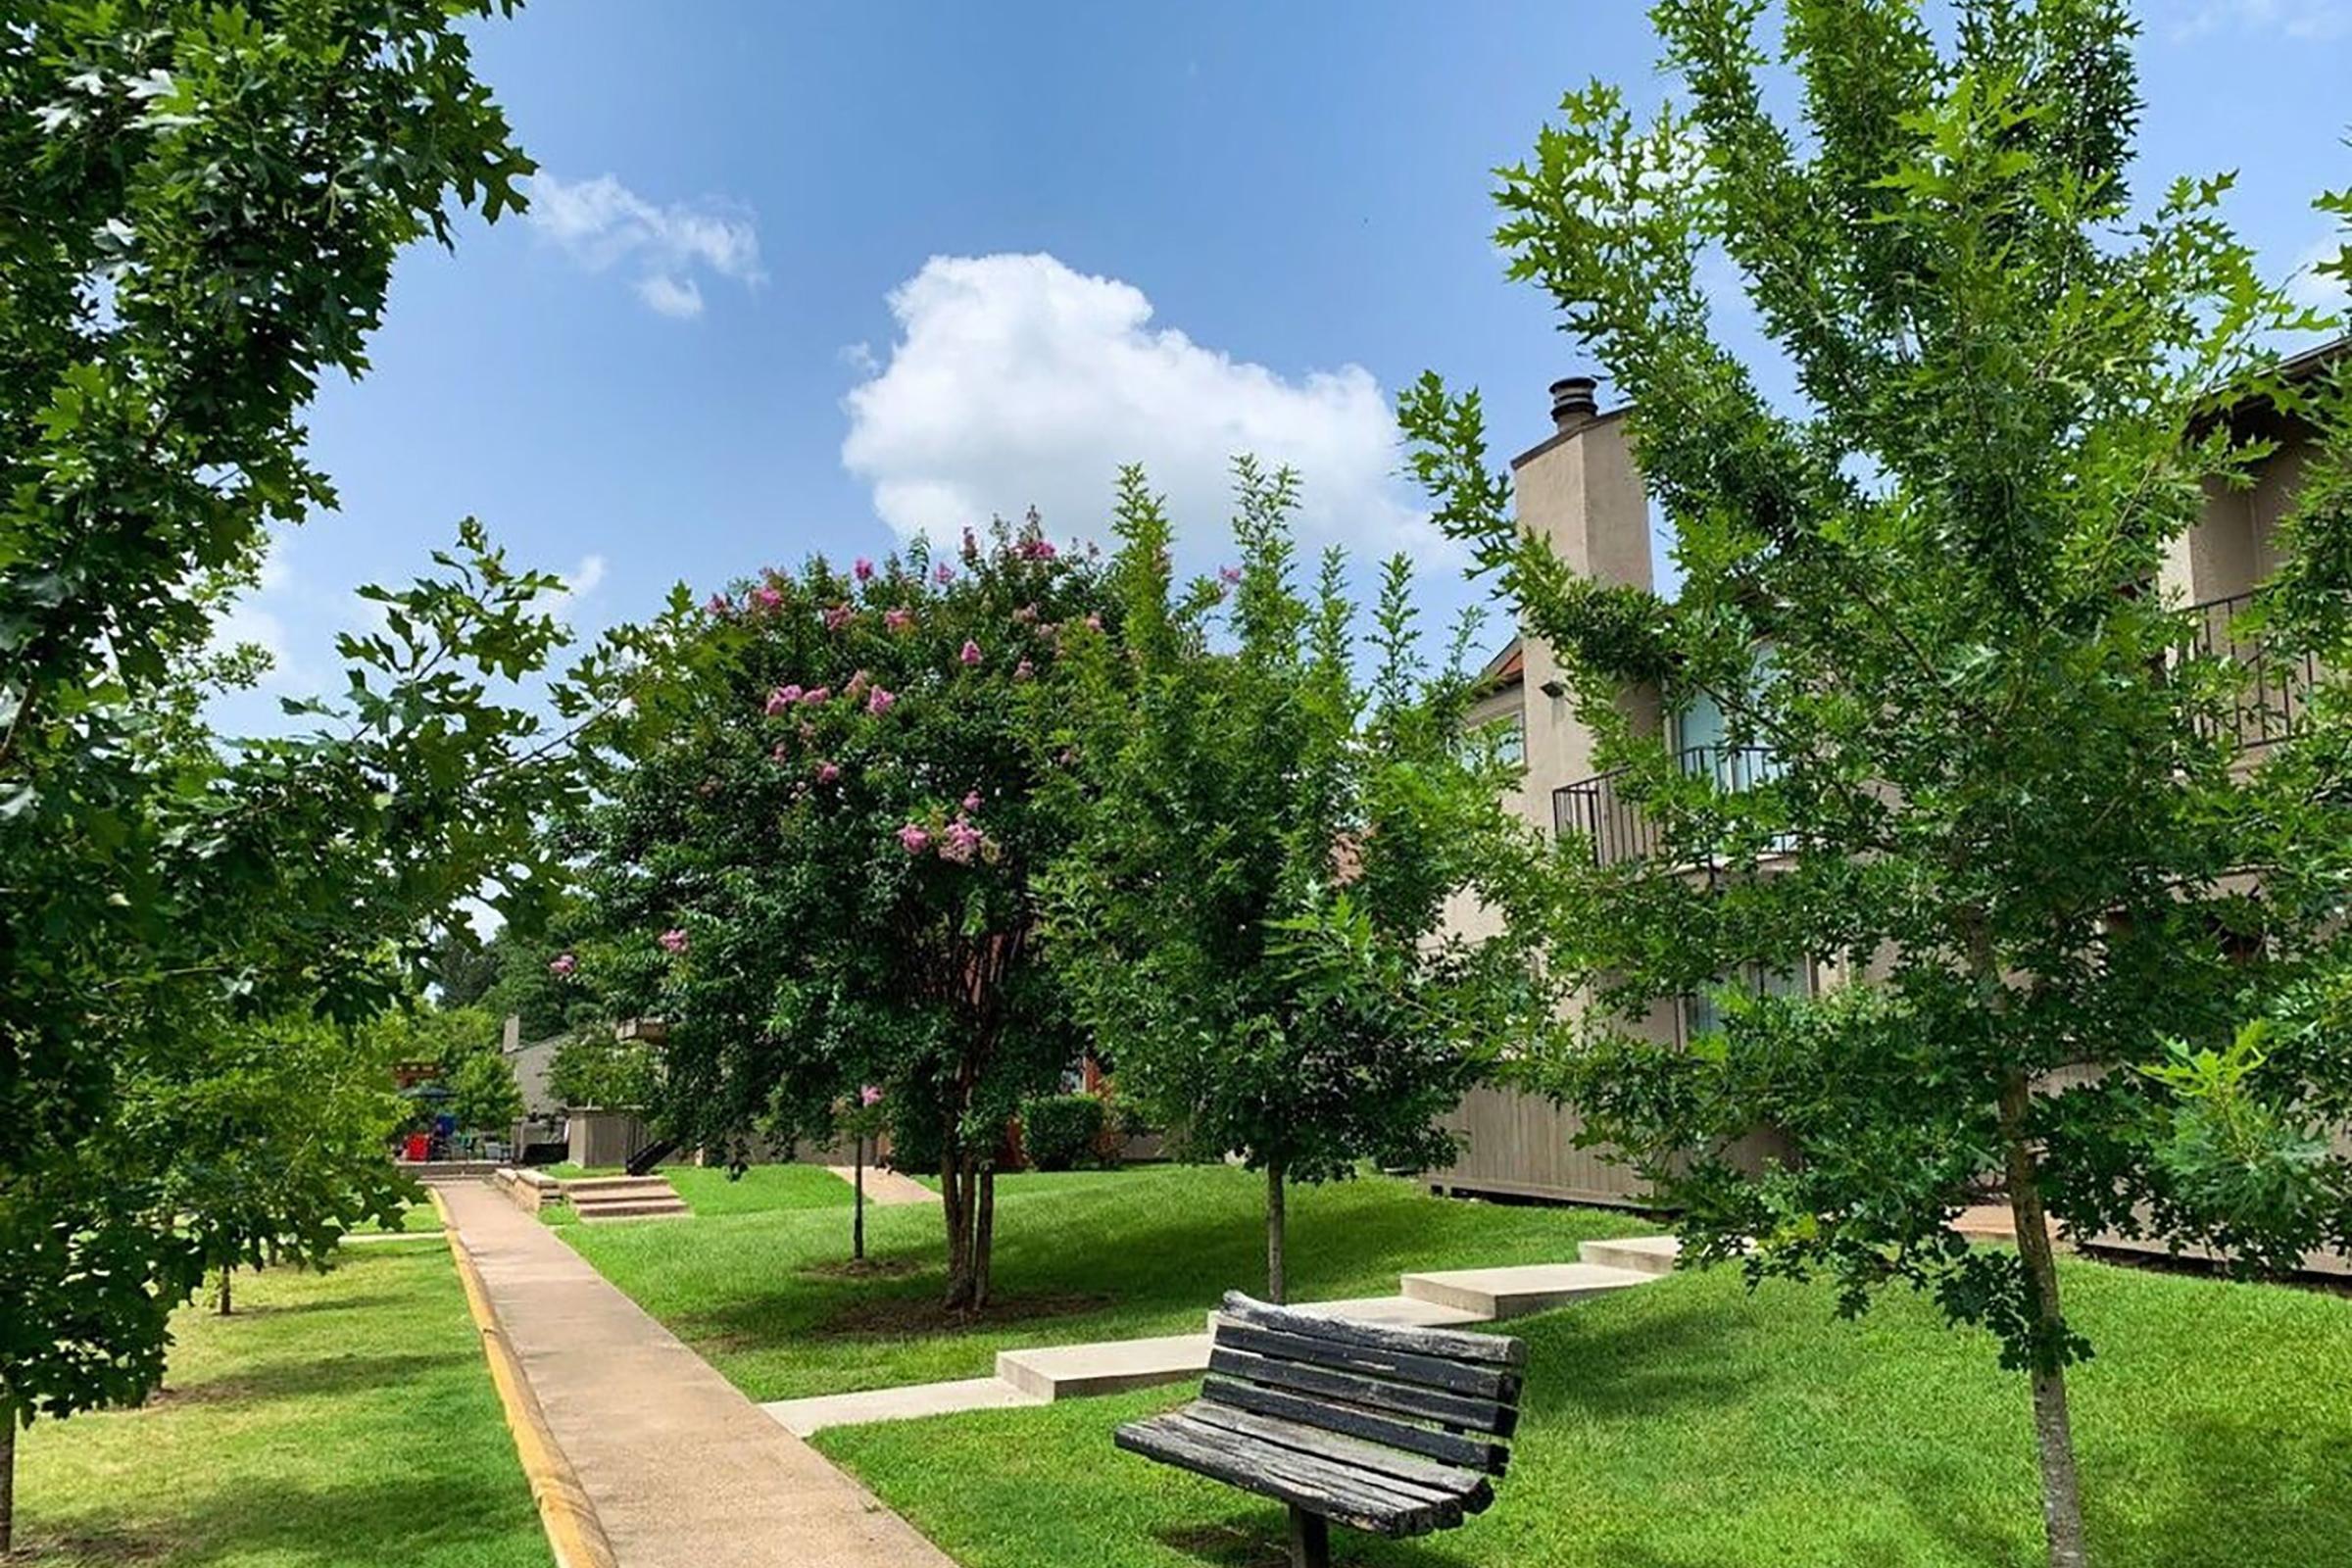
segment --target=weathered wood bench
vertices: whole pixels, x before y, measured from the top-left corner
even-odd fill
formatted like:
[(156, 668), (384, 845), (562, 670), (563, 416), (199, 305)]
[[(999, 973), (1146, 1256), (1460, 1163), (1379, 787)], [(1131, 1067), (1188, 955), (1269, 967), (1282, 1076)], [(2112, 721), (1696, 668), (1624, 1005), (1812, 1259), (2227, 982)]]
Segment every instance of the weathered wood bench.
[(1372, 1324), (1280, 1308), (1229, 1292), (1216, 1323), (1211, 1359), (1200, 1399), (1181, 1410), (1118, 1428), (1117, 1447), (1204, 1475), (1288, 1504), (1293, 1568), (1327, 1568), (1329, 1522), (1391, 1537), (1408, 1537), (1455, 1527), (1493, 1502), (1492, 1479), (1505, 1472), (1526, 1357), (1524, 1343), (1498, 1336)]

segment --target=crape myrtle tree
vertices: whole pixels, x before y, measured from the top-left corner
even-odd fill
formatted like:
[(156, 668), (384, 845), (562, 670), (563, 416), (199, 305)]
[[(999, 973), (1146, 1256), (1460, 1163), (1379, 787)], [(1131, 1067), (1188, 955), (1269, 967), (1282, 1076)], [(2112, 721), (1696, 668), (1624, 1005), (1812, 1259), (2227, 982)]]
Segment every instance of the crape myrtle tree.
[(1077, 700), (1054, 740), (1077, 763), (1056, 788), (1086, 831), (1055, 866), (1050, 945), (1084, 1019), (1129, 1093), (1165, 1119), (1197, 1155), (1237, 1155), (1266, 1180), (1267, 1293), (1285, 1298), (1286, 1188), (1349, 1176), (1364, 1159), (1417, 1167), (1447, 1162), (1454, 1146), (1439, 1126), (1502, 1038), (1492, 1004), (1525, 999), (1524, 965), (1509, 928), (1483, 942), (1444, 932), (1447, 901), (1528, 858), (1499, 803), (1504, 775), (1463, 738), (1462, 641), (1447, 668), (1431, 675), (1417, 656), (1408, 568), (1401, 557), (1387, 564), (1366, 682), (1359, 678), (1341, 556), (1328, 554), (1313, 589), (1301, 589), (1291, 525), (1296, 478), (1238, 463), (1237, 567), (1183, 585), (1172, 574), (1169, 519), (1137, 469), (1121, 475), (1113, 586), (1124, 636), (1080, 654)]
[(108, 6), (29, 0), (0, 32), (0, 1499), (20, 1422), (139, 1396), (161, 1373), (168, 1311), (199, 1286), (205, 1265), (254, 1239), (240, 1213), (168, 1213), (169, 1154), (128, 1137), (127, 1081), (171, 1082), (170, 1059), (219, 1023), (310, 1014), (354, 1022), (404, 990), (403, 956), (441, 912), (494, 872), (530, 887), (527, 797), (536, 780), (523, 712), (485, 694), (545, 658), (555, 629), (531, 608), (550, 580), (508, 568), (472, 535), (442, 576), (383, 599), (384, 631), (345, 644), (355, 678), (312, 733), (242, 746), (206, 744), (185, 696), (226, 591), (252, 574), (269, 531), (333, 499), (300, 453), (301, 414), (322, 373), (360, 371), (397, 250), (415, 238), (447, 236), (461, 209), (498, 217), (529, 168), (467, 64), (466, 13), (507, 9), (418, 0), (221, 6), (166, 0)]
[[(1487, 469), (1477, 405), (1425, 378), (1403, 413), (1444, 519), (1574, 673), (1574, 703), (1658, 841), (1645, 859), (1562, 855), (1552, 975), (1592, 1001), (1540, 1054), (1543, 1077), (1681, 1207), (1688, 1257), (1742, 1260), (1749, 1275), (1826, 1276), (1849, 1314), (1888, 1285), (1931, 1291), (1952, 1321), (1984, 1326), (2030, 1383), (2050, 1562), (2086, 1560), (2065, 1371), (2092, 1348), (2065, 1312), (2048, 1226), (2212, 1240), (2257, 1266), (2349, 1240), (2346, 1172), (2316, 1132), (2352, 1114), (2341, 998), (2347, 737), (2339, 694), (2322, 692), (2295, 737), (2249, 765), (2234, 745), (2245, 669), (2197, 647), (2193, 617), (2158, 586), (2166, 552), (2271, 449), (2225, 416), (2257, 395), (2336, 430), (2282, 544), (2301, 558), (2268, 631), (2278, 657), (2342, 659), (2352, 587), (2340, 427), (2324, 392), (2265, 374), (2268, 333), (2320, 325), (2266, 283), (2217, 212), (2229, 180), (2180, 181), (2142, 201), (2127, 181), (2138, 102), (2129, 12), (2112, 0), (1968, 0), (1936, 26), (1908, 0), (1787, 4), (1773, 58), (1758, 0), (1668, 0), (1650, 13), (1687, 97), (1639, 122), (1610, 85), (1571, 92), (1528, 162), (1500, 172), (1501, 244), (1632, 399), (1632, 435), (1684, 573), (1678, 598), (1580, 579), (1507, 514), (1508, 481)], [(1656, 1004), (1810, 959), (1844, 971), (1815, 997), (1722, 997), (1727, 1021), (1679, 1050), (1624, 1026)], [(1629, 686), (1716, 703), (1753, 768), (1686, 767), (1618, 702)], [(1793, 387), (1776, 400), (1718, 332), (1717, 259), (1728, 263)], [(2016, 1217), (2017, 1248), (1974, 1250), (1949, 1228), (1958, 1207), (1997, 1188)], [(1796, 1156), (1749, 1178), (1719, 1152), (1758, 1124), (1783, 1133)], [(2239, 1026), (2302, 997), (2308, 1017), (2239, 1044)], [(1793, 78), (1796, 125), (1767, 110), (1780, 67)]]
[(1023, 1098), (1052, 1087), (1078, 1051), (1054, 985), (1038, 963), (1036, 876), (1069, 842), (1071, 824), (1039, 803), (1053, 760), (1030, 742), (1041, 715), (1062, 702), (1067, 653), (1107, 636), (1100, 566), (1056, 550), (1031, 518), (936, 557), (921, 543), (882, 563), (810, 561), (795, 572), (770, 571), (699, 609), (677, 605), (651, 636), (666, 673), (659, 700), (643, 703), (614, 730), (611, 773), (581, 837), (589, 899), (603, 929), (574, 956), (578, 980), (599, 985), (613, 1015), (663, 1019), (662, 1130), (685, 1143), (743, 1154), (752, 1137), (827, 1139), (837, 1133), (836, 1112), (870, 1085), (885, 1092), (899, 1163), (923, 1163), (942, 1177), (951, 1310), (979, 1310), (989, 1299), (995, 1170), (1008, 1122)]

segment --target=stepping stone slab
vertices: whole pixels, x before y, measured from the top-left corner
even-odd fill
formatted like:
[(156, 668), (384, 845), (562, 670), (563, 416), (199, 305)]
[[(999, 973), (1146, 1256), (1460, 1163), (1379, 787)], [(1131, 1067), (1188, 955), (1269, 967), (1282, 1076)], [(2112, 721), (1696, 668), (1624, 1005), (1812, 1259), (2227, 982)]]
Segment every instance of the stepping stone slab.
[(1678, 1237), (1667, 1235), (1586, 1242), (1580, 1245), (1579, 1252), (1582, 1262), (1662, 1276), (1673, 1272), (1679, 1257), (1680, 1244)]
[(1539, 1264), (1403, 1275), (1400, 1281), (1404, 1295), (1496, 1320), (1542, 1311), (1618, 1290), (1649, 1284), (1657, 1277), (1649, 1273), (1579, 1262), (1571, 1264)]
[(1045, 1402), (1001, 1379), (993, 1377), (900, 1387), (765, 1403), (760, 1408), (794, 1434), (806, 1437), (830, 1427), (927, 1417), (975, 1410), (1031, 1405)]
[(1099, 1344), (1050, 1347), (1000, 1352), (997, 1377), (1040, 1402), (1110, 1394), (1188, 1380), (1205, 1372), (1212, 1346), (1211, 1336), (1206, 1333)]
[[(1336, 1317), (1394, 1326), (1439, 1328), (1456, 1327), (1488, 1321), (1482, 1314), (1438, 1302), (1401, 1296), (1356, 1298), (1291, 1304), (1290, 1310), (1307, 1314)], [(1206, 1318), (1212, 1333), (1222, 1309), (1211, 1307)]]

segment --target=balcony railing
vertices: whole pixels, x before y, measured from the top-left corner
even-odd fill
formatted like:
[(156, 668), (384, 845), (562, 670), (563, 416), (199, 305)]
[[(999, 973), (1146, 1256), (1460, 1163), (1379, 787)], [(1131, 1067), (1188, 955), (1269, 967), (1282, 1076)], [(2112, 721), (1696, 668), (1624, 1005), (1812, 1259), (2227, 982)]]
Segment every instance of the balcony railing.
[(2266, 647), (2256, 633), (2240, 633), (2235, 621), (2251, 605), (2254, 595), (2246, 593), (2205, 602), (2190, 608), (2195, 618), (2194, 647), (2198, 654), (2233, 660), (2244, 671), (2237, 698), (2230, 713), (2203, 726), (2208, 733), (2249, 750), (2289, 737), (2302, 721), (2318, 680), (2317, 662), (2308, 653), (2289, 655)]
[[(1555, 836), (1581, 835), (1590, 840), (1596, 865), (1606, 866), (1654, 857), (1659, 847), (1657, 825), (1642, 802), (1629, 798), (1619, 789), (1624, 770), (1601, 774), (1559, 788), (1552, 793)], [(1718, 791), (1740, 793), (1776, 776), (1781, 765), (1768, 747), (1709, 745), (1685, 749), (1676, 755), (1676, 766), (1687, 776), (1711, 776)]]

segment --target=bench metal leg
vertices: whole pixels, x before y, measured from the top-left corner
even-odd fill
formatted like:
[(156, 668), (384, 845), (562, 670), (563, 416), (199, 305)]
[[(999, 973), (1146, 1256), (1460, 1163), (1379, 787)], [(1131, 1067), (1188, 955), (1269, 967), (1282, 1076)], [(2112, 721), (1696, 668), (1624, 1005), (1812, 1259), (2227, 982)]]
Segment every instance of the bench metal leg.
[(1323, 1517), (1293, 1505), (1289, 1512), (1291, 1568), (1329, 1568), (1328, 1521)]

